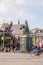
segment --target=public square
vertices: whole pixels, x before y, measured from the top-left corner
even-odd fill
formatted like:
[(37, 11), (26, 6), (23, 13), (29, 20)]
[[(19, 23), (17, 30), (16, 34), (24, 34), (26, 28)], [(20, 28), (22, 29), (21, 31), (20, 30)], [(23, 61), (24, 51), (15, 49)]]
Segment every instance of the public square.
[(2, 53), (4, 52), (0, 53), (0, 65), (43, 65), (43, 53), (39, 56), (31, 56), (30, 53)]

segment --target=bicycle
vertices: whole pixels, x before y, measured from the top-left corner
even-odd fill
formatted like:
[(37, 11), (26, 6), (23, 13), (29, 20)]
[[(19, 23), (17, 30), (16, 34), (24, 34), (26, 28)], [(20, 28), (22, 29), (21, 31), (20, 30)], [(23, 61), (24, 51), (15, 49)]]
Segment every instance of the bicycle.
[(37, 54), (37, 49), (35, 49), (30, 52), (31, 56), (36, 56)]

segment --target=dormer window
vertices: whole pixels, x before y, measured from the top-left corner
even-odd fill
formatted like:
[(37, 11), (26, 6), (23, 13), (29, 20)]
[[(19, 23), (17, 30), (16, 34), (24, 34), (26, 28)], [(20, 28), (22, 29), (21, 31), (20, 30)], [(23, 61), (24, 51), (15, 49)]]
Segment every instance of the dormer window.
[(25, 28), (25, 26), (22, 27)]
[(20, 27), (20, 30), (22, 30), (22, 27)]

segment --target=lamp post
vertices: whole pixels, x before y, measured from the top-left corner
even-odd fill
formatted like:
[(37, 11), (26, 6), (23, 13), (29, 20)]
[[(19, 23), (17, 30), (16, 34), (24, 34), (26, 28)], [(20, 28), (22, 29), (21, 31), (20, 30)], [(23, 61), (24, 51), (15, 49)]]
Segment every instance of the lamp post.
[[(4, 26), (3, 29), (3, 38), (2, 36), (3, 44), (3, 49), (4, 47)], [(4, 18), (3, 20), (3, 25), (4, 23)]]
[(4, 30), (3, 33), (3, 38), (2, 36), (3, 44), (3, 49), (4, 47)]

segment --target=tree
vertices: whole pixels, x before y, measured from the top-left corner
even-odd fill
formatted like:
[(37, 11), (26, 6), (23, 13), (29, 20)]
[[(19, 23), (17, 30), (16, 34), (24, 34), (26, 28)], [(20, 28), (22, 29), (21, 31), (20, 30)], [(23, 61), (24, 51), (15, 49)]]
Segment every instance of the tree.
[(3, 34), (0, 34), (0, 46), (3, 42), (2, 38), (3, 36)]
[(10, 40), (10, 39), (7, 38), (6, 40), (6, 37), (10, 37), (11, 39), (12, 34), (12, 30), (11, 30), (13, 23), (11, 22), (7, 27), (6, 26), (3, 34), (4, 36), (4, 42), (5, 44), (11, 41)]
[(5, 34), (5, 36), (11, 36), (12, 32), (11, 28), (13, 24), (12, 21), (9, 26), (5, 28), (5, 32), (4, 30)]

